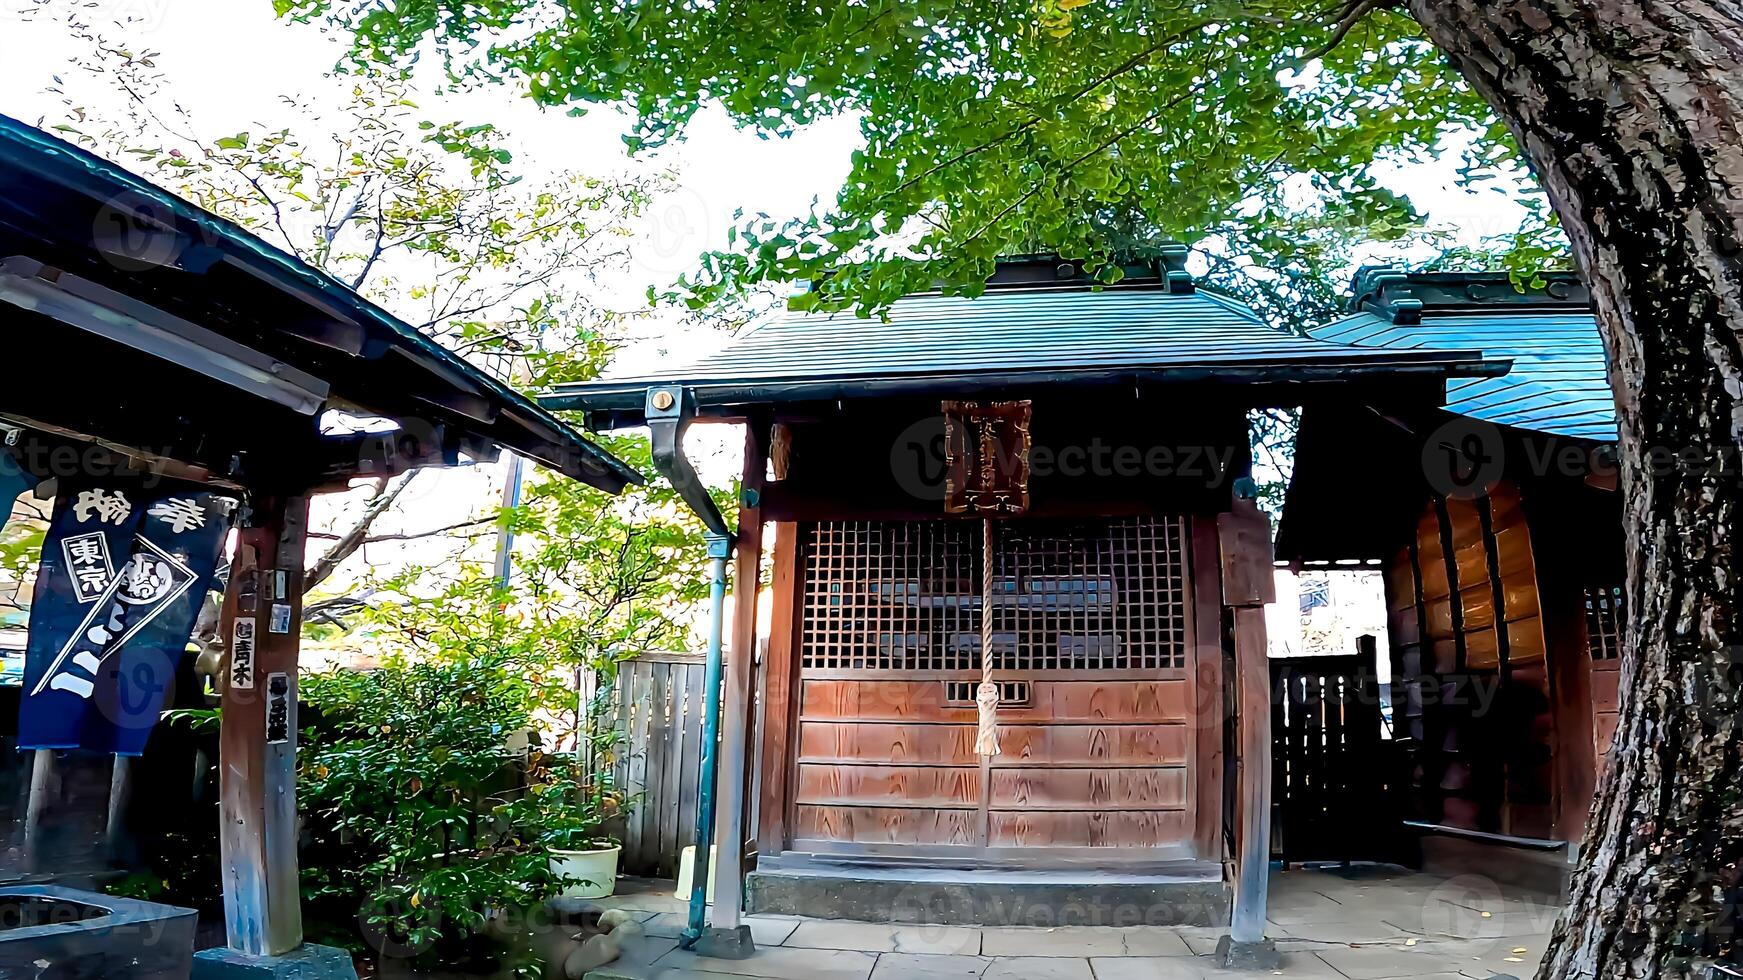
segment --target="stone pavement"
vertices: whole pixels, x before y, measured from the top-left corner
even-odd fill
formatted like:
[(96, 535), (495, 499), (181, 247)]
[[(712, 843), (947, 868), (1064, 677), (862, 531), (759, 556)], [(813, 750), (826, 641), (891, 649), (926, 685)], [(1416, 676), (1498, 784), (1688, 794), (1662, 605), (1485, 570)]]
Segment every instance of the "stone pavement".
[[(684, 922), (684, 903), (672, 897), (671, 882), (625, 882), (618, 895), (598, 903), (640, 913), (647, 936), (618, 963), (587, 975), (600, 980), (955, 980), (1235, 980), (1246, 975), (1217, 970), (1212, 956), (1221, 928), (1064, 926), (1055, 928), (972, 927), (856, 922), (776, 916), (748, 916), (759, 952), (747, 961), (712, 960), (675, 948)], [(1268, 932), (1284, 955), (1284, 968), (1273, 975), (1310, 980), (1482, 980), (1498, 973), (1529, 976), (1542, 954), (1557, 911), (1553, 897), (1525, 892), (1471, 874), (1451, 879), (1384, 867), (1361, 867), (1273, 873)]]

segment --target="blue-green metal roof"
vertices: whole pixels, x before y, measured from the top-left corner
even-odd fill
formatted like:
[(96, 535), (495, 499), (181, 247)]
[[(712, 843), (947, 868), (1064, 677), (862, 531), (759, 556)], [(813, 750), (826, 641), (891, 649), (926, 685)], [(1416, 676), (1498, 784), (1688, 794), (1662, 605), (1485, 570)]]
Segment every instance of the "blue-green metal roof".
[(649, 386), (677, 384), (692, 390), (700, 409), (797, 401), (820, 401), (891, 394), (923, 394), (1044, 385), (1190, 381), (1279, 382), (1339, 381), (1375, 374), (1457, 377), (1500, 372), (1507, 365), (1466, 350), (1379, 350), (1306, 337), (1272, 328), (1239, 303), (1165, 275), (1098, 290), (1080, 282), (1054, 288), (1029, 281), (990, 288), (978, 298), (921, 293), (897, 300), (883, 318), (863, 318), (850, 311), (827, 314), (781, 312), (747, 330), (716, 353), (650, 373), (564, 386), (542, 400), (547, 406), (609, 414), (616, 423), (631, 423)]
[(1397, 351), (1452, 348), (1477, 350), (1513, 361), (1513, 369), (1503, 376), (1449, 380), (1446, 410), (1497, 424), (1600, 441), (1617, 439), (1613, 394), (1607, 377), (1605, 352), (1587, 291), (1573, 276), (1552, 276), (1546, 288), (1520, 292), (1502, 275), (1444, 273), (1406, 275), (1390, 269), (1369, 269), (1357, 278), (1356, 312), (1310, 331), (1314, 337), (1330, 342)]
[[(221, 261), (248, 270), (262, 282), (258, 301), (262, 308), (297, 300), (351, 319), (367, 330), (367, 340), (356, 356), (372, 361), (395, 350), (427, 371), (428, 388), (417, 393), (434, 404), (466, 397), (483, 398), (499, 419), (479, 429), (478, 435), (571, 475), (614, 491), (644, 478), (632, 469), (583, 437), (573, 428), (507, 385), (459, 357), (429, 336), (358, 295), (352, 288), (259, 239), (243, 228), (185, 201), (116, 164), (30, 125), (0, 114), (0, 224), (40, 236), (47, 230), (62, 241), (92, 247), (105, 230), (87, 220), (83, 227), (52, 227), (52, 217), (72, 210), (88, 215), (94, 205), (100, 221), (136, 221), (148, 236), (160, 230), (186, 244), (185, 251), (170, 257), (171, 272), (200, 274)], [(149, 276), (151, 269), (118, 269), (117, 275)], [(90, 202), (79, 212), (70, 202)]]

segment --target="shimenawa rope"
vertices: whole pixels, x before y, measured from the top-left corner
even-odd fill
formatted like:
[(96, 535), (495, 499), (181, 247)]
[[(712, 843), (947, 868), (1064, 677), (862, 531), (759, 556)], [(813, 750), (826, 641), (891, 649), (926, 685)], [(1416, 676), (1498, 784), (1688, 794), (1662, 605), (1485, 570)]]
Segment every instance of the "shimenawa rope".
[(977, 690), (978, 724), (975, 752), (982, 756), (995, 756), (999, 754), (997, 711), (1000, 700), (999, 685), (993, 681), (994, 660), (993, 656), (994, 540), (993, 520), (987, 517), (983, 522), (983, 551), (981, 625), (981, 654), (982, 680)]

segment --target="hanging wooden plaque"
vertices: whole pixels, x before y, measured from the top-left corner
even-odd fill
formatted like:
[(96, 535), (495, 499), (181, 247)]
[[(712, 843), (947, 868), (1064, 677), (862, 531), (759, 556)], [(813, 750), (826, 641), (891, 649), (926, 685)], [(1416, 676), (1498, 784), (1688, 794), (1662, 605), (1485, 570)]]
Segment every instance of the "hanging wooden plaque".
[(945, 508), (948, 513), (1022, 513), (1029, 507), (1030, 437), (1031, 403), (1027, 400), (985, 403), (946, 401), (941, 405), (946, 423), (946, 479)]

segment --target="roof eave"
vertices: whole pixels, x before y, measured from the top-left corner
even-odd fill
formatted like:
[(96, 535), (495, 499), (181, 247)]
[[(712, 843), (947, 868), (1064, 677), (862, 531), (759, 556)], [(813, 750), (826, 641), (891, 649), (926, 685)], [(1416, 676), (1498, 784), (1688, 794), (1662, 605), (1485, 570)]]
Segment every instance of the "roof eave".
[(1203, 365), (1128, 365), (1097, 368), (1002, 370), (945, 374), (917, 374), (879, 377), (849, 376), (810, 378), (685, 379), (681, 378), (583, 382), (560, 387), (537, 399), (546, 409), (610, 414), (608, 429), (636, 425), (649, 388), (674, 384), (692, 391), (698, 409), (936, 394), (966, 395), (1018, 387), (1077, 386), (1117, 383), (1326, 384), (1381, 377), (1491, 377), (1507, 373), (1511, 360), (1486, 358), (1474, 351), (1435, 351), (1388, 358), (1364, 358), (1354, 361), (1309, 361)]
[(393, 345), (433, 374), (460, 372), (522, 421), (529, 439), (511, 441), (499, 435), (487, 438), (574, 478), (614, 493), (646, 481), (642, 474), (584, 438), (540, 405), (465, 361), (429, 336), (405, 323), (332, 277), (263, 242), (241, 226), (203, 210), (115, 164), (20, 121), (0, 116), (0, 158), (9, 158), (71, 192), (96, 201), (114, 200), (126, 193), (148, 198), (178, 220), (200, 231), (199, 245), (215, 249), (229, 262), (290, 295), (309, 295), (386, 330), (393, 339)]

